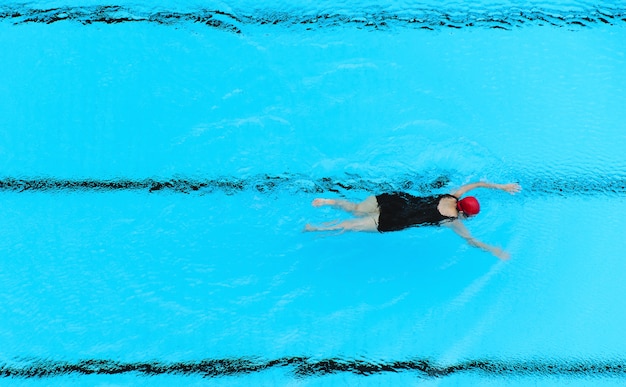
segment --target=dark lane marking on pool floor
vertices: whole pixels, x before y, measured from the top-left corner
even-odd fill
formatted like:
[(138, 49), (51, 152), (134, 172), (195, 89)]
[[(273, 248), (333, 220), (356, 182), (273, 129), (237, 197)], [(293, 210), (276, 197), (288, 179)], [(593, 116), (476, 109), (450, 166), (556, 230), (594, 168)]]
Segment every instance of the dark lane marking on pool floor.
[(147, 23), (162, 25), (183, 25), (187, 23), (198, 24), (234, 33), (241, 33), (243, 28), (250, 25), (300, 27), (311, 29), (343, 27), (382, 29), (393, 27), (404, 27), (428, 30), (480, 28), (508, 30), (532, 26), (547, 26), (578, 29), (598, 25), (609, 26), (626, 25), (626, 8), (608, 5), (583, 6), (575, 8), (545, 8), (534, 6), (528, 8), (516, 7), (490, 7), (486, 9), (473, 9), (469, 7), (457, 9), (446, 9), (416, 8), (394, 11), (378, 10), (374, 7), (363, 8), (356, 5), (352, 10), (338, 9), (312, 9), (290, 10), (256, 8), (249, 11), (245, 10), (228, 12), (214, 9), (196, 9), (189, 11), (180, 11), (132, 6), (106, 5), (47, 8), (37, 8), (20, 4), (0, 5), (0, 21), (7, 21), (17, 25), (30, 23), (51, 24), (64, 21), (71, 21), (86, 25), (96, 24)]
[(391, 373), (411, 372), (422, 378), (440, 378), (462, 373), (493, 377), (560, 377), (573, 378), (596, 377), (626, 377), (626, 361), (622, 359), (601, 361), (595, 360), (584, 361), (550, 360), (495, 360), (483, 359), (469, 360), (447, 365), (439, 365), (428, 359), (421, 359), (390, 361), (376, 361), (334, 358), (314, 360), (308, 357), (285, 357), (272, 360), (265, 360), (245, 358), (207, 359), (198, 361), (178, 362), (129, 362), (95, 359), (72, 362), (37, 359), (17, 361), (11, 364), (0, 363), (0, 375), (5, 378), (46, 378), (73, 375), (109, 375), (132, 374), (139, 376), (173, 375), (186, 376), (198, 376), (208, 378), (234, 376), (242, 376), (275, 368), (284, 368), (296, 378), (300, 378), (344, 373), (364, 376)]
[[(352, 192), (363, 192), (376, 193), (398, 191), (413, 191), (424, 193), (440, 190), (452, 190), (456, 187), (451, 184), (453, 179), (444, 174), (434, 178), (430, 177), (411, 175), (398, 176), (387, 179), (381, 178), (366, 178), (355, 175), (346, 175), (339, 177), (330, 177), (312, 178), (306, 175), (292, 174), (271, 175), (266, 173), (249, 177), (187, 178), (182, 177), (168, 178), (127, 179), (123, 178), (111, 179), (14, 178), (8, 176), (0, 180), (0, 192), (15, 192), (19, 193), (36, 192), (56, 193), (83, 192), (143, 191), (149, 193), (193, 194), (204, 195), (220, 192), (229, 195), (245, 192), (254, 192), (264, 194), (301, 193), (324, 194), (328, 193), (346, 195)], [(602, 195), (626, 195), (626, 177), (604, 177), (595, 175), (591, 177), (580, 176), (541, 178), (530, 178), (522, 177), (518, 182), (523, 186), (523, 192), (533, 195), (583, 195), (587, 196)]]

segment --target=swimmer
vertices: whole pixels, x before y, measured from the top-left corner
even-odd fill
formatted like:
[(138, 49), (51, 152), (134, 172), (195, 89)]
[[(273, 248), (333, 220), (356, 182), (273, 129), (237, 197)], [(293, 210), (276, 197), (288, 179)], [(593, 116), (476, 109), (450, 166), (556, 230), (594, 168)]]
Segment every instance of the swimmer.
[(370, 196), (360, 203), (355, 203), (340, 199), (327, 199), (319, 198), (312, 201), (313, 207), (331, 206), (351, 213), (355, 218), (339, 222), (331, 222), (320, 225), (305, 225), (305, 231), (330, 231), (334, 230), (347, 231), (383, 232), (398, 231), (409, 227), (425, 225), (447, 225), (471, 245), (487, 251), (504, 260), (509, 258), (509, 254), (500, 248), (488, 245), (472, 237), (461, 221), (479, 213), (480, 209), (479, 203), (475, 197), (470, 196), (460, 199), (465, 193), (477, 188), (484, 188), (497, 189), (514, 194), (522, 190), (518, 183), (502, 184), (495, 184), (484, 182), (478, 182), (462, 186), (452, 194), (447, 194), (422, 197), (414, 196), (404, 192), (384, 193), (380, 195)]

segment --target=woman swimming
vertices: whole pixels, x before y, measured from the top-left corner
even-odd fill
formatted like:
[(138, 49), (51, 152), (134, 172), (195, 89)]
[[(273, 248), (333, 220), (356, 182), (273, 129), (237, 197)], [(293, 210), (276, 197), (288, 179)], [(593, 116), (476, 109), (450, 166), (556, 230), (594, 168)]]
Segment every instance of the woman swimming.
[(521, 190), (520, 185), (515, 183), (505, 184), (495, 184), (483, 182), (478, 182), (463, 186), (451, 194), (420, 197), (401, 192), (383, 194), (366, 198), (363, 202), (355, 203), (340, 199), (315, 199), (312, 203), (313, 207), (330, 206), (344, 210), (353, 214), (356, 218), (343, 221), (315, 226), (307, 224), (304, 231), (329, 231), (333, 230), (350, 231), (377, 231), (381, 232), (398, 231), (409, 227), (425, 225), (445, 225), (450, 227), (471, 245), (490, 252), (501, 259), (509, 259), (509, 254), (501, 249), (481, 242), (473, 238), (461, 221), (466, 218), (478, 214), (480, 207), (476, 198), (470, 196), (460, 199), (465, 193), (476, 188), (484, 188), (499, 189), (514, 194)]

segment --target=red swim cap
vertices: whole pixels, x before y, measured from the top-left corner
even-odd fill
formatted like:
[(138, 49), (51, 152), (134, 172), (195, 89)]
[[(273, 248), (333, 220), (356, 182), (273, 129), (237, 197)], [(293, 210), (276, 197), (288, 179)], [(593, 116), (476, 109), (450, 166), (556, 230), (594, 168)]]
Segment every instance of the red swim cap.
[(476, 198), (471, 196), (462, 199), (457, 202), (457, 209), (467, 215), (472, 216), (478, 214), (480, 210), (480, 206)]

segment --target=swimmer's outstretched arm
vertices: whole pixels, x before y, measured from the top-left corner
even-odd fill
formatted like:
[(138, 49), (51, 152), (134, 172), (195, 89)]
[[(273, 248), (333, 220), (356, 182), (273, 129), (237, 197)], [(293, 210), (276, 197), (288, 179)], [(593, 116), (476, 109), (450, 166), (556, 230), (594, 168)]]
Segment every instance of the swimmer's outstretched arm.
[(451, 195), (459, 198), (469, 191), (478, 188), (482, 188), (499, 189), (513, 194), (521, 191), (521, 187), (518, 183), (500, 184), (496, 184), (485, 182), (477, 182), (462, 186)]
[(466, 227), (459, 221), (455, 220), (447, 224), (460, 236), (464, 238), (471, 246), (477, 247), (491, 253), (502, 260), (506, 260), (510, 258), (510, 254), (498, 247), (488, 245), (472, 237)]

